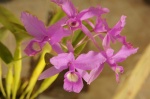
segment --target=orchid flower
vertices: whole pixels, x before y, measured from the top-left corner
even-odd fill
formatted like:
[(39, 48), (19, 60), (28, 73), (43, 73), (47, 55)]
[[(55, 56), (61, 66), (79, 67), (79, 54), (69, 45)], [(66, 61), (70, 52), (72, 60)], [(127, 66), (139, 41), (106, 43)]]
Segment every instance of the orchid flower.
[(45, 71), (40, 75), (39, 80), (44, 79), (48, 77), (50, 77), (66, 69), (68, 69), (68, 72), (65, 73), (64, 78), (64, 88), (66, 91), (79, 93), (82, 89), (83, 87), (83, 83), (82, 78), (85, 79), (89, 78), (88, 77), (88, 75), (84, 74), (84, 71), (88, 70), (92, 70), (92, 69), (97, 67), (101, 64), (105, 62), (106, 58), (105, 60), (104, 56), (99, 53), (98, 53), (91, 51), (86, 54), (83, 54), (79, 55), (75, 60), (75, 58), (72, 52), (68, 53), (62, 53), (57, 55), (59, 56), (56, 56), (50, 59), (51, 64), (54, 65), (54, 66), (50, 68)]
[[(136, 53), (138, 49), (139, 48), (135, 48), (131, 47), (130, 48), (124, 45), (123, 45), (121, 49), (115, 54), (114, 55), (114, 50), (111, 48), (108, 49), (102, 52), (101, 52), (106, 59), (106, 63), (108, 63), (112, 70), (115, 72), (116, 76), (116, 81), (119, 82), (119, 73), (123, 73), (123, 71), (124, 71), (122, 66), (118, 66), (117, 62), (118, 63), (124, 61), (125, 59), (131, 55)], [(104, 65), (104, 64), (100, 65), (98, 66), (100, 67), (97, 67), (90, 72), (90, 75), (88, 79), (87, 80), (88, 84), (89, 84), (96, 79), (103, 69)]]
[(95, 16), (101, 15), (110, 11), (106, 8), (99, 7), (101, 6), (94, 8), (96, 7), (91, 7), (82, 11), (78, 13), (77, 9), (74, 6), (70, 0), (50, 0), (53, 2), (59, 5), (66, 14), (67, 14), (68, 18), (66, 21), (65, 23), (64, 21), (64, 27), (68, 26), (67, 27), (71, 30), (74, 31), (78, 29), (80, 29), (93, 41), (95, 45), (97, 45), (96, 42), (91, 33), (86, 27), (83, 23), (82, 25), (82, 21), (86, 20)]
[(120, 34), (125, 25), (125, 22), (126, 16), (122, 15), (124, 16), (121, 16), (121, 18), (117, 24), (111, 29), (110, 27), (109, 29), (108, 23), (107, 25), (106, 20), (102, 19), (99, 17), (97, 19), (97, 23), (94, 28), (94, 32), (98, 33), (105, 32), (106, 32), (106, 36), (104, 38), (100, 33), (100, 37), (103, 41), (103, 43), (102, 43), (104, 47), (104, 49), (106, 49), (110, 47), (110, 41), (114, 42), (113, 43), (117, 41), (117, 40), (123, 44), (124, 45), (129, 47), (131, 46), (130, 43), (129, 44), (126, 40), (126, 37), (125, 36), (121, 36)]
[(59, 21), (55, 24), (49, 27), (46, 27), (42, 21), (38, 20), (38, 18), (26, 12), (23, 12), (21, 15), (21, 19), (28, 33), (34, 37), (32, 41), (30, 41), (30, 42), (25, 49), (25, 53), (30, 56), (32, 56), (36, 54), (42, 50), (42, 48), (46, 42), (49, 42), (52, 47), (57, 53), (61, 53), (62, 51), (62, 50), (58, 43), (63, 37), (70, 35), (71, 31), (63, 29), (61, 25), (63, 22), (64, 24), (65, 18)]

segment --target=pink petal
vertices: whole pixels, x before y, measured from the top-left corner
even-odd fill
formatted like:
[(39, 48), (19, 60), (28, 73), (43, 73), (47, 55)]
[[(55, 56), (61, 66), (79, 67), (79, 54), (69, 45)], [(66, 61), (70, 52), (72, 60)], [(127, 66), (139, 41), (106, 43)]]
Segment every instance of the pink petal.
[(125, 24), (126, 16), (122, 15), (124, 16), (121, 16), (121, 18), (117, 24), (109, 31), (109, 35), (110, 34), (115, 37), (115, 36), (119, 35), (123, 28), (124, 28)]
[(106, 34), (103, 40), (102, 44), (105, 50), (110, 48), (110, 40), (111, 40), (110, 36)]
[(89, 77), (89, 75), (87, 71), (76, 68), (76, 69), (81, 76), (85, 81), (88, 81)]
[(96, 67), (97, 67), (106, 61), (105, 57), (100, 53), (92, 52), (94, 51), (90, 51), (86, 54), (82, 54), (79, 56), (77, 58), (74, 63), (73, 63), (75, 67), (83, 70), (91, 70)]
[(125, 59), (131, 55), (136, 53), (138, 49), (139, 48), (129, 48), (125, 46), (121, 46), (123, 47), (119, 50), (119, 52), (115, 54), (112, 58), (113, 58), (115, 62), (121, 62), (125, 60)]
[(33, 36), (37, 39), (41, 40), (42, 39), (47, 35), (47, 31), (44, 24), (42, 24), (44, 23), (37, 19), (39, 18), (36, 17), (31, 15), (31, 14), (24, 12), (22, 12), (21, 17), (21, 19), (28, 33)]
[(48, 36), (49, 34), (51, 44), (52, 44), (60, 42), (63, 37), (69, 36), (72, 32), (71, 30), (66, 29), (61, 25), (65, 24), (66, 20), (67, 20), (66, 17), (62, 19), (57, 22), (48, 28)]
[(53, 67), (51, 67), (43, 72), (39, 77), (38, 80), (41, 80), (55, 75), (56, 74), (60, 73), (62, 70), (60, 70), (56, 69), (53, 65)]
[(89, 30), (82, 24), (81, 29), (83, 32), (84, 34), (85, 32), (85, 36), (86, 35), (90, 38), (97, 48), (99, 48), (99, 47), (93, 36)]
[(77, 16), (77, 18), (81, 20), (85, 20), (95, 16), (100, 16), (105, 13), (108, 13), (110, 11), (106, 8), (103, 8), (99, 6), (100, 7), (94, 8), (96, 7), (91, 7), (80, 12)]
[(106, 21), (107, 20), (101, 19), (103, 18), (98, 17), (96, 21), (96, 27), (95, 25), (94, 31), (97, 33), (106, 32), (110, 30)]
[(63, 10), (69, 17), (73, 17), (76, 16), (77, 12), (76, 8), (74, 6), (70, 0), (51, 0), (51, 1), (56, 3), (56, 4), (60, 5)]
[(88, 80), (86, 82), (89, 84), (95, 80), (99, 75), (102, 71), (104, 66), (104, 64), (103, 64), (99, 66), (94, 69), (90, 72)]
[(124, 70), (122, 66), (116, 66), (111, 68), (115, 71), (116, 76), (116, 80), (119, 84), (119, 74), (124, 72)]
[(74, 49), (71, 42), (69, 41), (67, 41), (67, 45), (68, 51), (73, 53), (74, 51)]
[(72, 72), (75, 73), (78, 77), (78, 81), (76, 82), (70, 82), (67, 78), (67, 74), (69, 73), (68, 71), (65, 75), (64, 84), (64, 86), (63, 86), (66, 91), (70, 92), (74, 92), (78, 93), (82, 90), (83, 86), (82, 78), (80, 76), (77, 72)]
[(53, 64), (56, 69), (60, 69), (61, 68), (65, 69), (68, 68), (69, 63), (73, 61), (74, 61), (74, 57), (73, 53), (60, 53), (62, 54), (58, 54), (58, 56), (56, 56), (50, 59), (51, 64)]
[(59, 54), (64, 52), (61, 47), (59, 43), (52, 44), (50, 41), (50, 44), (52, 48), (55, 52)]

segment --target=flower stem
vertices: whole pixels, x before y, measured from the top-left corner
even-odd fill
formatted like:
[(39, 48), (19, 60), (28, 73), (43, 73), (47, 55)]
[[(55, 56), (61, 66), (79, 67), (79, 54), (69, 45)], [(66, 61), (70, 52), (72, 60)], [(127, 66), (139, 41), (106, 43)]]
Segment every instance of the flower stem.
[(4, 97), (6, 97), (6, 94), (3, 86), (2, 79), (2, 71), (1, 62), (1, 58), (0, 60), (0, 89)]
[(34, 70), (29, 82), (29, 83), (25, 91), (22, 95), (20, 99), (24, 99), (24, 97), (27, 93), (27, 97), (25, 98), (30, 99), (30, 97), (32, 93), (34, 87), (37, 81), (39, 76), (43, 70), (45, 66), (45, 59), (44, 58), (46, 53), (51, 51), (51, 49), (48, 44), (46, 44), (43, 49), (43, 51), (41, 55), (40, 59), (35, 69)]
[(22, 60), (20, 59), (22, 55), (21, 52), (21, 47), (20, 43), (17, 43), (17, 45), (14, 56), (14, 61), (15, 59), (14, 64), (14, 82), (13, 83), (14, 87), (13, 88), (12, 99), (16, 99), (17, 89), (18, 91), (19, 85), (21, 80), (20, 80), (22, 65)]
[(35, 99), (38, 95), (44, 91), (55, 81), (58, 76), (58, 74), (57, 74), (53, 76), (44, 80), (41, 85), (40, 88), (36, 91), (37, 92), (32, 95), (34, 96), (31, 96), (31, 99)]
[(7, 95), (7, 99), (10, 99), (12, 86), (13, 80), (13, 71), (12, 73), (13, 69), (13, 65), (11, 64), (8, 65), (8, 70), (6, 78), (6, 89)]

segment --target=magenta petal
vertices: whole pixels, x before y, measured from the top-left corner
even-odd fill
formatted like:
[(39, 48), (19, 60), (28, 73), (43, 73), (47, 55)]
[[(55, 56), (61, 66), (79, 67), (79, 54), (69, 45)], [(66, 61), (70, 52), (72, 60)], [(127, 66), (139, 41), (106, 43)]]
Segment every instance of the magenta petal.
[(109, 31), (109, 35), (110, 34), (115, 37), (115, 36), (119, 35), (123, 28), (124, 28), (125, 24), (125, 22), (126, 16), (121, 16), (121, 18), (117, 24)]
[(85, 20), (95, 16), (100, 16), (105, 13), (108, 13), (110, 11), (106, 8), (103, 8), (99, 6), (100, 7), (94, 8), (96, 7), (91, 7), (80, 12), (77, 16), (77, 18), (81, 20)]
[(60, 73), (62, 70), (58, 69), (60, 70), (56, 69), (53, 65), (53, 67), (51, 67), (43, 72), (39, 77), (38, 80), (41, 80), (55, 75), (56, 74)]
[(87, 71), (79, 69), (76, 69), (78, 72), (86, 82), (89, 80), (89, 75)]
[(74, 61), (74, 57), (73, 53), (60, 53), (62, 54), (58, 54), (58, 56), (56, 56), (50, 59), (51, 64), (53, 64), (56, 69), (64, 68), (64, 69), (68, 68), (68, 64), (73, 61)]
[(103, 40), (102, 44), (105, 50), (110, 48), (110, 43), (111, 39), (109, 35), (106, 34), (106, 35)]
[(51, 44), (52, 44), (60, 42), (63, 37), (69, 36), (72, 32), (71, 30), (63, 28), (63, 26), (62, 25), (66, 22), (67, 18), (64, 18), (60, 20), (48, 28), (48, 35), (50, 38), (50, 40)]
[(106, 32), (110, 30), (110, 28), (109, 28), (107, 23), (106, 20), (99, 17), (98, 16), (94, 30), (96, 33)]
[(125, 46), (121, 46), (123, 47), (119, 50), (119, 52), (115, 54), (112, 58), (113, 58), (115, 62), (121, 62), (125, 60), (125, 59), (131, 55), (136, 53), (138, 49), (139, 48), (129, 48)]
[(59, 54), (64, 52), (61, 47), (59, 43), (52, 44), (50, 43), (51, 46), (54, 51)]
[(73, 72), (78, 78), (79, 79), (75, 82), (72, 82), (67, 79), (67, 74), (71, 72), (67, 72), (65, 75), (64, 84), (64, 86), (63, 86), (66, 91), (70, 92), (74, 92), (78, 93), (82, 90), (83, 86), (82, 78), (80, 76), (77, 72)]
[(42, 24), (44, 23), (37, 19), (39, 18), (36, 17), (31, 15), (31, 14), (24, 12), (22, 12), (21, 17), (21, 19), (25, 27), (25, 28), (29, 34), (33, 36), (37, 39), (41, 40), (42, 39), (47, 35), (47, 31), (44, 24)]
[(32, 40), (27, 46), (24, 51), (28, 56), (33, 56), (42, 50), (42, 48), (44, 44), (45, 43), (37, 40)]
[(91, 70), (96, 67), (98, 67), (98, 66), (106, 61), (105, 57), (100, 53), (92, 52), (94, 51), (90, 51), (86, 54), (82, 54), (79, 56), (77, 58), (74, 63), (73, 63), (75, 67), (83, 70)]
[(124, 70), (122, 66), (116, 66), (111, 68), (115, 71), (116, 77), (116, 81), (119, 82), (119, 74), (124, 72)]
[(97, 67), (90, 72), (88, 80), (86, 82), (89, 84), (95, 80), (99, 75), (102, 71), (104, 66), (104, 64), (100, 65), (99, 67)]
[(89, 30), (82, 24), (81, 30), (84, 31), (82, 32), (86, 34), (84, 35), (87, 35), (92, 41), (96, 46), (98, 49), (99, 47), (93, 36)]
[(63, 11), (70, 17), (74, 17), (77, 13), (77, 10), (76, 9), (70, 0), (52, 0), (50, 1), (54, 2), (62, 7)]
[(69, 41), (67, 41), (67, 45), (68, 51), (73, 53), (74, 51), (74, 49), (71, 42)]

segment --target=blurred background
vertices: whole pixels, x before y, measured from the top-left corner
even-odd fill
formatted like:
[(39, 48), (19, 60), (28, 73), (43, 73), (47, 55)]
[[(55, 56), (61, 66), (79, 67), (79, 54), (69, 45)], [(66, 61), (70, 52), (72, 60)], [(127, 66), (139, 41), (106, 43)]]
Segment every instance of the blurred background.
[[(93, 6), (102, 5), (100, 6), (108, 8), (110, 9), (110, 13), (108, 13), (105, 17), (110, 27), (114, 26), (118, 21), (120, 19), (121, 15), (126, 15), (127, 17), (126, 25), (121, 34), (127, 36), (127, 41), (131, 42), (134, 46), (135, 47), (139, 47), (138, 53), (135, 54), (130, 57), (125, 61), (119, 64), (119, 65), (123, 66), (125, 70), (123, 74), (121, 75), (120, 79), (120, 83), (117, 83), (115, 79), (115, 73), (106, 65), (101, 74), (89, 87), (89, 85), (85, 85), (85, 87), (81, 93), (79, 94), (65, 92), (62, 85), (63, 83), (63, 76), (58, 78), (56, 81), (49, 89), (39, 96), (39, 99), (111, 99), (114, 95), (115, 94), (117, 89), (128, 77), (130, 75), (136, 64), (139, 60), (145, 49), (150, 43), (150, 0), (72, 0), (76, 7), (80, 10)], [(11, 11), (12, 11), (19, 19), (22, 11), (27, 11), (35, 15), (44, 22), (46, 23), (48, 19), (49, 13), (51, 11), (55, 9), (55, 6), (51, 4), (50, 0), (0, 0), (0, 5), (2, 5)], [(136, 99), (150, 99), (149, 88), (150, 90), (150, 76), (149, 76), (136, 96)], [(32, 61), (29, 59), (24, 59), (25, 66), (24, 64), (23, 68), (22, 77), (26, 77), (31, 74), (30, 73), (30, 69), (34, 65), (29, 63)], [(12, 35), (9, 35), (7, 39), (10, 39), (6, 41), (3, 41), (10, 47), (11, 51), (14, 51), (14, 43), (13, 39), (14, 39)], [(88, 44), (90, 45), (86, 48), (91, 48), (92, 44)], [(6, 71), (6, 70), (3, 66), (3, 70)], [(4, 77), (5, 77), (5, 72), (3, 73)], [(31, 60), (34, 61), (34, 59)]]

